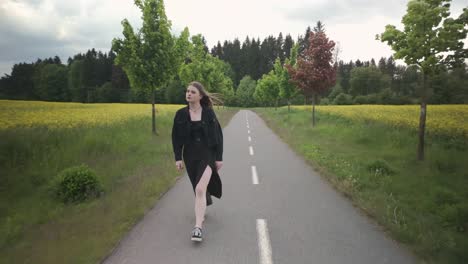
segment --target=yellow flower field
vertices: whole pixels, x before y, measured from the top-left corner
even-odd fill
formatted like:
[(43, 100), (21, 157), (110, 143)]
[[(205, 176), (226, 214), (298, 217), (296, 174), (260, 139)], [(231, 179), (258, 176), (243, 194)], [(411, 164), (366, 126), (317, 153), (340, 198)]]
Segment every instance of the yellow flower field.
[[(129, 104), (113, 103), (93, 104), (49, 102), (37, 101), (26, 101), (0, 100), (0, 129), (6, 129), (16, 127), (24, 127), (45, 126), (51, 128), (70, 128), (80, 126), (89, 126), (118, 123), (133, 117), (146, 117), (151, 118), (151, 104)], [(156, 110), (158, 114), (168, 114), (172, 115), (182, 105), (156, 105)]]
[[(368, 121), (377, 121), (392, 125), (396, 127), (407, 127), (413, 129), (418, 129), (419, 125), (420, 105), (404, 105), (400, 106), (388, 105), (350, 105), (344, 106), (320, 105), (316, 107), (316, 111), (344, 117), (358, 121), (370, 120)], [(430, 134), (456, 136), (468, 137), (468, 105), (428, 105), (426, 119), (426, 132)], [(305, 109), (311, 112), (311, 106), (293, 106), (298, 109)]]

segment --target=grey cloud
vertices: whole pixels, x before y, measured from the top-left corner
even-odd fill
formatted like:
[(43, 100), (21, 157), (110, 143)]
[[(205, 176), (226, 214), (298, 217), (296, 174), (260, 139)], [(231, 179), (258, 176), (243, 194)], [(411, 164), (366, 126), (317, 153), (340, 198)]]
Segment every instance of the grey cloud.
[(54, 8), (56, 12), (57, 13), (61, 16), (69, 17), (72, 16), (79, 16), (81, 11), (79, 1), (56, 1), (54, 5)]
[[(401, 18), (406, 12), (407, 0), (376, 1), (374, 0), (347, 0), (345, 1), (335, 0), (328, 1), (315, 4), (311, 4), (296, 8), (288, 9), (283, 13), (286, 18), (294, 20), (305, 21), (310, 23), (314, 23), (318, 20), (320, 20), (326, 24), (329, 23), (365, 23), (367, 19), (376, 15), (385, 16), (391, 18)], [(452, 13), (460, 14), (463, 7), (467, 7), (465, 0), (454, 0), (451, 4)]]
[[(29, 24), (19, 23), (7, 10), (0, 8), (0, 52), (0, 77), (5, 73), (10, 74), (13, 64), (23, 62), (30, 62), (49, 57), (59, 56), (64, 64), (69, 57), (79, 53), (83, 53), (92, 48), (106, 52), (110, 50), (112, 38), (120, 36), (122, 29), (119, 21), (115, 21), (111, 19), (103, 19), (95, 11), (87, 10), (88, 13), (87, 18), (72, 18), (79, 24), (74, 26), (73, 32), (65, 39), (58, 39), (58, 29), (60, 25), (51, 20), (46, 30), (37, 31), (28, 25), (33, 25), (34, 21)], [(80, 15), (79, 4), (62, 1), (62, 3), (54, 6), (53, 12), (60, 20), (70, 18), (70, 15)], [(27, 1), (26, 4), (31, 6), (38, 7), (41, 1)], [(44, 14), (43, 19), (48, 19), (48, 14)]]
[(406, 4), (406, 0), (379, 1), (371, 0), (351, 0), (343, 1), (333, 0), (313, 5), (309, 5), (291, 9), (285, 12), (286, 18), (294, 20), (313, 22), (320, 20), (326, 24), (329, 23), (346, 23), (365, 22), (365, 19), (377, 15), (393, 17), (397, 16), (404, 11)]
[(44, 0), (13, 0), (13, 2), (22, 3), (24, 3), (34, 7), (36, 7), (40, 6), (43, 1), (44, 3)]

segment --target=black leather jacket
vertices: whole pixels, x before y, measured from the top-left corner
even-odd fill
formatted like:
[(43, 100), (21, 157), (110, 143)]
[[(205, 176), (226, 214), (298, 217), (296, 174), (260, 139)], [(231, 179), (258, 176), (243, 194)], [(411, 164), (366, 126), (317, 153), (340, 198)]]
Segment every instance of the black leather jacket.
[[(204, 141), (209, 145), (207, 146), (214, 148), (216, 156), (216, 161), (222, 161), (223, 147), (223, 136), (222, 129), (212, 108), (203, 107), (201, 118), (204, 137)], [(180, 109), (176, 112), (174, 119), (172, 131), (172, 139), (173, 149), (176, 161), (182, 160), (182, 149), (184, 145), (190, 143), (191, 138), (190, 135), (190, 115), (188, 106)]]

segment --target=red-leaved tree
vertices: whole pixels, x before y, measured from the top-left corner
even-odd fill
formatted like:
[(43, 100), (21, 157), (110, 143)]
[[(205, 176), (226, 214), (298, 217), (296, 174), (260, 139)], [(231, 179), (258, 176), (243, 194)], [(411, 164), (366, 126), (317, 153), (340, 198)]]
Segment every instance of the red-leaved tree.
[(295, 67), (291, 67), (290, 65), (286, 65), (288, 71), (291, 77), (290, 82), (291, 82), (298, 86), (306, 98), (312, 98), (312, 125), (315, 126), (315, 106), (318, 96), (322, 94), (336, 83), (336, 69), (333, 60), (333, 50), (335, 46), (335, 42), (327, 38), (324, 32), (320, 31), (318, 32), (310, 32), (309, 41), (309, 48), (300, 54)]

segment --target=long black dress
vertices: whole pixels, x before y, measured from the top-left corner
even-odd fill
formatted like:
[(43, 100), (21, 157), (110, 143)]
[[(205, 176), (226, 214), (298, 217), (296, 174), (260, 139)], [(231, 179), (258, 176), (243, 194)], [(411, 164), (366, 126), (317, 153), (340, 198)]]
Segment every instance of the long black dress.
[[(212, 176), (217, 172), (215, 164), (215, 153), (214, 149), (210, 148), (204, 140), (203, 133), (203, 129), (201, 125), (201, 120), (199, 121), (191, 121), (191, 127), (190, 131), (191, 143), (184, 146), (183, 155), (184, 161), (187, 171), (189, 177), (195, 194), (195, 190), (196, 186), (201, 178), (207, 166), (210, 166), (212, 170)], [(207, 188), (206, 197), (207, 195), (207, 205), (211, 205), (212, 201), (211, 196), (209, 192), (209, 188)], [(210, 183), (213, 178), (211, 176)]]

